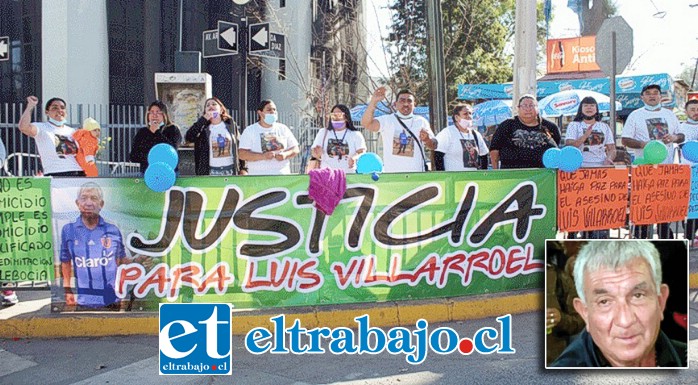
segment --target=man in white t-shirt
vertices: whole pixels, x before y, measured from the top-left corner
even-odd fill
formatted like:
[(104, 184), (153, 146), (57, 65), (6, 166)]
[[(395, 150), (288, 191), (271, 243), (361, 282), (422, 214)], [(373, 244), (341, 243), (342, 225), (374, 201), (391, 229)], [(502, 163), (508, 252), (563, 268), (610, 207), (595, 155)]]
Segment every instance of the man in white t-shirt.
[(248, 175), (282, 175), (291, 173), (290, 164), (290, 159), (298, 155), (299, 151), (299, 143), (289, 128), (277, 121), (278, 117), (275, 103), (270, 100), (263, 100), (257, 110), (259, 121), (245, 128), (240, 137), (239, 158), (248, 162)]
[(27, 99), (27, 105), (19, 121), (19, 128), (22, 133), (35, 139), (43, 170), (43, 176), (85, 176), (85, 173), (76, 160), (78, 145), (73, 137), (74, 129), (66, 125), (66, 102), (59, 98), (52, 98), (46, 103), (45, 112), (49, 122), (31, 122), (32, 111), (38, 104), (38, 98), (30, 95)]
[(631, 150), (635, 157), (642, 157), (642, 150), (649, 141), (656, 140), (660, 140), (666, 144), (668, 152), (667, 158), (661, 163), (668, 164), (673, 163), (675, 134), (678, 132), (679, 121), (672, 111), (661, 107), (661, 89), (659, 85), (655, 84), (644, 86), (641, 93), (641, 98), (644, 103), (644, 107), (635, 110), (628, 117), (622, 131), (622, 144)]
[(374, 117), (377, 104), (385, 98), (386, 92), (386, 87), (379, 87), (374, 92), (361, 120), (362, 126), (373, 132), (380, 132), (383, 142), (383, 154), (384, 172), (421, 172), (426, 170), (427, 160), (427, 149), (434, 150), (436, 146), (436, 140), (427, 120), (420, 116), (414, 114), (416, 103), (415, 95), (410, 90), (402, 90), (398, 92), (394, 107), (398, 111), (394, 114), (386, 115), (376, 118)]
[[(650, 84), (642, 88), (641, 97), (645, 107), (634, 110), (628, 117), (622, 131), (622, 144), (631, 150), (637, 158), (642, 156), (642, 150), (650, 140), (661, 140), (667, 146), (668, 154), (662, 164), (673, 164), (674, 152), (674, 142), (678, 139), (676, 135), (678, 131), (679, 121), (671, 110), (662, 108), (661, 101), (661, 87), (656, 84)], [(658, 234), (660, 239), (672, 239), (669, 223), (662, 223), (657, 225)], [(634, 238), (649, 239), (649, 226), (635, 226)]]

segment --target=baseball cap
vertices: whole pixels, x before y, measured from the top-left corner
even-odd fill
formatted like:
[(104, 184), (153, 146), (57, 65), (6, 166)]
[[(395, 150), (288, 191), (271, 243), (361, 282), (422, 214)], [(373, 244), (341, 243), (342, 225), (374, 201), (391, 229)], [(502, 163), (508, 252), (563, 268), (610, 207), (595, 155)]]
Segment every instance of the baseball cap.
[(641, 91), (641, 94), (645, 92), (646, 90), (651, 89), (657, 89), (661, 94), (661, 87), (657, 84), (650, 84), (645, 86), (644, 86)]
[(99, 124), (95, 119), (87, 117), (84, 121), (82, 127), (85, 130), (90, 131), (97, 130), (101, 130), (101, 128)]

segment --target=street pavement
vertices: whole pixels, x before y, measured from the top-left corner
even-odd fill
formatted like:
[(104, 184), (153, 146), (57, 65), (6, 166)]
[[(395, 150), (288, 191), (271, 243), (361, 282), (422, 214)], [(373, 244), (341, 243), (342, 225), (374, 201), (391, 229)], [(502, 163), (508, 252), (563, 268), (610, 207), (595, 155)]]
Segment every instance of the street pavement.
[[(182, 384), (257, 384), (261, 385), (306, 384), (401, 384), (589, 384), (698, 384), (698, 306), (698, 300), (690, 303), (690, 333), (689, 370), (544, 370), (543, 319), (539, 311), (512, 315), (512, 344), (516, 354), (497, 354), (483, 355), (476, 353), (466, 356), (460, 354), (438, 355), (430, 351), (424, 363), (417, 365), (407, 363), (404, 356), (385, 353), (377, 355), (275, 355), (271, 354), (251, 355), (244, 347), (244, 336), (233, 336), (233, 376), (158, 376), (158, 338), (154, 336), (135, 336), (52, 339), (12, 339), (0, 340), (0, 384)], [(440, 326), (452, 327), (462, 336), (470, 336), (481, 327), (497, 327), (497, 322), (492, 318), (433, 324), (428, 325), (431, 331)]]

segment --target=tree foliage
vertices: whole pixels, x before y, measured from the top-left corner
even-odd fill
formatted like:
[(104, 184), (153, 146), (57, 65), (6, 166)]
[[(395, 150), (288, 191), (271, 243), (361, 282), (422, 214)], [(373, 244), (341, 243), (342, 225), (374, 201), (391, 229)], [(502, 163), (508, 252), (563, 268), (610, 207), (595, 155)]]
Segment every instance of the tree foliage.
[[(442, 0), (442, 14), (444, 41), (444, 56), (447, 87), (447, 97), (449, 101), (455, 100), (457, 95), (457, 85), (465, 83), (500, 83), (512, 80), (512, 55), (504, 48), (514, 32), (514, 18), (515, 0)], [(391, 56), (391, 66), (395, 71), (390, 83), (394, 90), (401, 88), (410, 88), (416, 93), (419, 100), (425, 102), (428, 98), (428, 83), (427, 34), (425, 8), (425, 0), (393, 0), (389, 7), (393, 11), (392, 28), (388, 49)]]

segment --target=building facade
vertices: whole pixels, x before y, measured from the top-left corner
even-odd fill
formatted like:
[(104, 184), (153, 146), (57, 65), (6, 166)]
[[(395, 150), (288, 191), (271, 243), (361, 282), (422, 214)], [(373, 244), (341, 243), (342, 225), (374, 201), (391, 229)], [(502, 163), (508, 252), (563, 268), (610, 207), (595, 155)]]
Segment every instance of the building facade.
[[(272, 32), (285, 35), (286, 58), (265, 58), (241, 54), (201, 58), (200, 69), (212, 76), (213, 95), (218, 97), (232, 110), (254, 111), (262, 99), (274, 99), (281, 111), (303, 117), (316, 119), (326, 112), (322, 107), (340, 102), (350, 105), (367, 96), (366, 53), (361, 50), (365, 36), (363, 25), (363, 2), (358, 0), (253, 0), (244, 6), (230, 1), (164, 0), (159, 1), (131, 0), (76, 1), (72, 0), (0, 0), (0, 36), (9, 36), (9, 60), (0, 62), (0, 103), (23, 103), (27, 95), (36, 95), (43, 101), (54, 96), (63, 97), (69, 104), (116, 105), (146, 105), (155, 99), (154, 72), (189, 72), (190, 68), (177, 68), (178, 51), (203, 51), (203, 31), (216, 29), (218, 20), (236, 23), (243, 29), (248, 24), (268, 22)], [(247, 88), (247, 106), (239, 93)], [(239, 33), (246, 39), (245, 31)]]

